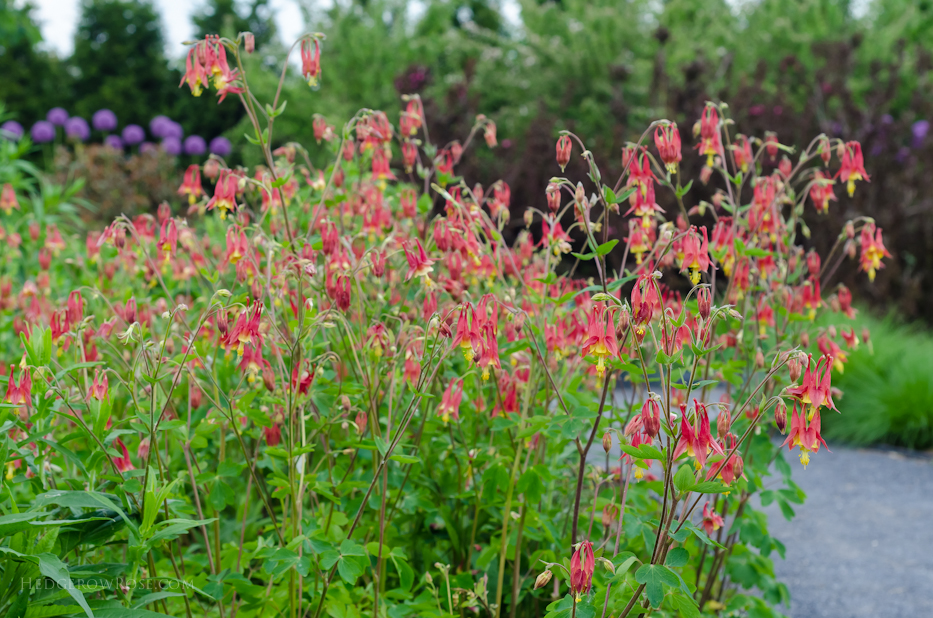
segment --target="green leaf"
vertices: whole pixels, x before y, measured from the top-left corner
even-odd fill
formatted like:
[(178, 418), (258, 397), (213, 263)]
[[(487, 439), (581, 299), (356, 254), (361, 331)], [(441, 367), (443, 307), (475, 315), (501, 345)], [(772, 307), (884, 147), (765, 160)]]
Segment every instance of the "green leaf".
[(216, 518), (201, 520), (179, 519), (171, 519), (160, 523), (159, 526), (166, 525), (148, 539), (149, 546), (153, 547), (158, 543), (164, 540), (171, 540), (176, 538), (188, 530), (195, 527), (209, 524), (213, 522)]
[(633, 457), (641, 459), (663, 460), (664, 458), (663, 452), (657, 448), (649, 444), (643, 444), (636, 448), (630, 445), (620, 445), (620, 449), (625, 453)]
[(688, 490), (693, 492), (714, 494), (723, 493), (730, 491), (730, 487), (716, 481), (704, 481), (695, 484)]
[(406, 591), (410, 590), (414, 580), (414, 572), (407, 562), (395, 556), (389, 555), (399, 575), (401, 588)]
[(553, 602), (547, 606), (547, 613), (545, 618), (570, 618), (575, 615), (578, 618), (594, 618), (596, 614), (595, 607), (584, 599), (580, 602), (576, 604), (576, 609), (574, 613), (574, 600), (572, 594), (569, 594), (558, 601)]
[(686, 565), (689, 559), (689, 554), (687, 550), (681, 547), (677, 547), (670, 551), (665, 561), (665, 565), (671, 567), (682, 567)]
[(607, 255), (618, 243), (618, 239), (612, 239), (600, 245), (596, 248), (596, 253), (601, 256)]
[(686, 185), (676, 190), (676, 194), (678, 198), (681, 198), (689, 192), (692, 186), (693, 180), (691, 179)]
[(350, 558), (342, 557), (337, 563), (338, 567), (338, 572), (343, 580), (349, 584), (354, 585), (356, 581), (363, 573), (365, 569), (355, 560)]
[(6, 547), (0, 547), (0, 552), (11, 554), (23, 560), (38, 565), (40, 573), (52, 580), (72, 597), (90, 618), (94, 618), (94, 614), (88, 605), (81, 591), (72, 584), (69, 572), (65, 564), (56, 556), (50, 553), (42, 553), (34, 555), (26, 555)]
[(692, 596), (686, 594), (680, 591), (675, 591), (668, 598), (676, 611), (678, 616), (682, 618), (699, 618), (701, 615), (697, 603)]
[(536, 503), (540, 500), (545, 488), (540, 476), (536, 470), (529, 468), (521, 477), (517, 485), (517, 492), (525, 495), (526, 499), (532, 503)]
[(690, 490), (696, 483), (694, 474), (690, 465), (685, 464), (680, 467), (673, 480), (675, 487), (679, 493), (683, 494)]
[(639, 584), (645, 584), (648, 599), (652, 607), (659, 608), (664, 596), (664, 586), (677, 586), (679, 582), (678, 576), (665, 566), (645, 564), (636, 571), (635, 578)]

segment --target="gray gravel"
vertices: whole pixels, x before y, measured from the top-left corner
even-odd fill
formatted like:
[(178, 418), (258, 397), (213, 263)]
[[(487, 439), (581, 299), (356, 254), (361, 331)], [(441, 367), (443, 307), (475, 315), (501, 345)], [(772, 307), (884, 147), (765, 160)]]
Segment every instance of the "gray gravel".
[(794, 618), (900, 618), (933, 617), (933, 459), (926, 455), (905, 454), (889, 450), (855, 450), (831, 445), (832, 454), (822, 451), (811, 458), (809, 468), (803, 470), (793, 456), (794, 479), (808, 495), (804, 505), (793, 505), (798, 516), (788, 523), (775, 503), (767, 507), (771, 535), (786, 544), (786, 560), (774, 553), (776, 577), (788, 585), (792, 596), (791, 610), (783, 610)]

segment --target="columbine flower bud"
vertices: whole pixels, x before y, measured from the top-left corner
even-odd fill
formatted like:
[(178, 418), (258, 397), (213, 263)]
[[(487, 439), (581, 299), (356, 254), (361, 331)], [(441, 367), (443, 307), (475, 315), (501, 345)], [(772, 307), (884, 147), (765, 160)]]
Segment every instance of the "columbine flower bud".
[(560, 207), (561, 200), (560, 187), (557, 183), (550, 183), (547, 188), (546, 193), (548, 206), (552, 213), (556, 214)]
[(530, 227), (533, 222), (534, 214), (531, 209), (526, 209), (524, 213), (524, 222), (526, 227)]
[(698, 308), (700, 316), (705, 320), (709, 319), (711, 312), (711, 297), (709, 289), (704, 287), (699, 290), (697, 296)]
[(352, 406), (350, 398), (345, 394), (340, 396), (340, 403), (345, 413), (349, 412)]
[(757, 349), (755, 360), (757, 368), (762, 369), (765, 365), (765, 361), (763, 353), (761, 349)]
[(712, 175), (712, 167), (708, 166), (704, 166), (701, 171), (700, 176), (700, 180), (705, 186), (709, 181)]
[(728, 405), (724, 407), (721, 407), (716, 419), (716, 423), (718, 435), (721, 439), (725, 439), (725, 436), (730, 432), (731, 426), (731, 414)]
[(255, 50), (255, 38), (254, 34), (250, 32), (246, 32), (244, 35), (244, 45), (245, 49), (248, 54), (252, 54)]
[(534, 585), (534, 589), (538, 589), (542, 588), (548, 584), (551, 580), (553, 575), (550, 570), (546, 570), (539, 574), (536, 579)]
[(801, 374), (801, 363), (798, 357), (795, 355), (788, 360), (787, 365), (791, 382), (796, 382), (799, 378)]
[(610, 432), (606, 432), (602, 439), (602, 444), (605, 451), (607, 454), (611, 450), (612, 444), (612, 436)]
[(776, 425), (783, 435), (785, 432), (787, 420), (786, 406), (782, 400), (780, 400), (775, 407), (774, 413)]
[(643, 405), (641, 416), (642, 427), (644, 432), (653, 440), (657, 436), (660, 431), (660, 407), (656, 398), (649, 397)]
[(556, 146), (556, 159), (558, 164), (563, 172), (569, 162), (571, 154), (572, 144), (571, 139), (565, 135), (559, 137)]
[(614, 575), (615, 573), (615, 568), (611, 561), (604, 557), (601, 557), (596, 560), (606, 568), (606, 570), (610, 573)]
[(845, 224), (844, 230), (848, 239), (854, 239), (855, 233), (854, 224), (850, 221)]
[(270, 367), (267, 366), (262, 369), (262, 377), (263, 383), (266, 389), (270, 392), (274, 392), (275, 388), (275, 377), (274, 373)]
[(217, 313), (216, 320), (216, 324), (219, 331), (222, 335), (226, 335), (229, 327), (227, 314), (225, 310), (222, 310)]
[(801, 334), (801, 340), (800, 338), (802, 348), (808, 348), (810, 345), (810, 341), (809, 334), (805, 332)]

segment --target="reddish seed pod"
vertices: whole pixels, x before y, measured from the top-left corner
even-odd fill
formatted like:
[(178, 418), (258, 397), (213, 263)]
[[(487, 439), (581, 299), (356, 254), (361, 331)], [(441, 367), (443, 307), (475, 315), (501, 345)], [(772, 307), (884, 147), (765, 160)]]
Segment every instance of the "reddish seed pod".
[(547, 188), (546, 192), (548, 207), (552, 213), (557, 213), (560, 207), (561, 202), (560, 187), (555, 183), (550, 183)]
[(255, 36), (250, 32), (246, 32), (244, 36), (244, 45), (245, 49), (248, 54), (252, 54), (255, 50)]
[(612, 444), (612, 436), (610, 432), (606, 432), (602, 439), (602, 444), (605, 451), (607, 454), (611, 450)]
[(642, 423), (644, 432), (653, 439), (657, 436), (660, 431), (660, 407), (656, 399), (649, 398), (643, 405), (641, 416)]
[(226, 335), (229, 327), (227, 313), (222, 310), (217, 313), (216, 319), (216, 323), (218, 330), (222, 335)]

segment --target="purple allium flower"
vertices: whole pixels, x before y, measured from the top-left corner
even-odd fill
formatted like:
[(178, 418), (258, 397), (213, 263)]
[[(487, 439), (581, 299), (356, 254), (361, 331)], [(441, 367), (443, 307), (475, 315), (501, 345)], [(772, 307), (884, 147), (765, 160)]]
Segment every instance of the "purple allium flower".
[(55, 107), (48, 112), (47, 115), (46, 120), (54, 125), (63, 126), (65, 125), (69, 117), (68, 112), (64, 109), (60, 107)]
[(182, 151), (182, 145), (180, 139), (173, 137), (167, 137), (162, 140), (161, 145), (162, 149), (168, 154), (174, 156), (180, 155)]
[(910, 157), (910, 150), (906, 147), (901, 147), (896, 154), (895, 159), (899, 164), (906, 164)]
[(117, 117), (110, 109), (101, 109), (94, 113), (92, 117), (92, 124), (95, 129), (99, 131), (111, 131), (116, 129), (117, 125)]
[(122, 132), (122, 139), (125, 144), (130, 145), (134, 145), (142, 142), (145, 138), (145, 132), (143, 128), (138, 125), (130, 124), (125, 127)]
[(42, 143), (51, 142), (55, 137), (56, 131), (55, 127), (51, 122), (40, 120), (33, 125), (30, 132), (32, 139), (35, 143)]
[(0, 132), (2, 132), (4, 138), (14, 140), (18, 140), (24, 135), (24, 130), (21, 124), (13, 120), (9, 120), (0, 125)]
[(195, 156), (204, 154), (207, 147), (204, 139), (197, 135), (191, 135), (184, 140), (184, 148), (185, 154)]
[(227, 138), (220, 136), (211, 140), (209, 149), (211, 153), (221, 156), (228, 156), (232, 150), (232, 146), (230, 142)]
[(184, 136), (184, 131), (180, 124), (170, 120), (168, 120), (164, 125), (162, 132), (162, 139), (172, 137), (177, 139), (180, 141)]
[(911, 130), (913, 138), (912, 143), (912, 147), (916, 149), (921, 148), (926, 137), (929, 131), (930, 125), (929, 121), (925, 120), (919, 120), (912, 124)]
[(166, 137), (165, 132), (166, 127), (173, 123), (166, 115), (159, 115), (150, 120), (150, 133), (154, 136), (158, 138)]
[(89, 138), (90, 134), (90, 129), (86, 120), (79, 116), (75, 116), (68, 119), (65, 124), (65, 132), (67, 137), (78, 140), (83, 142)]
[(109, 135), (105, 137), (104, 142), (105, 145), (116, 150), (122, 151), (124, 146), (123, 141), (119, 136), (115, 135)]

